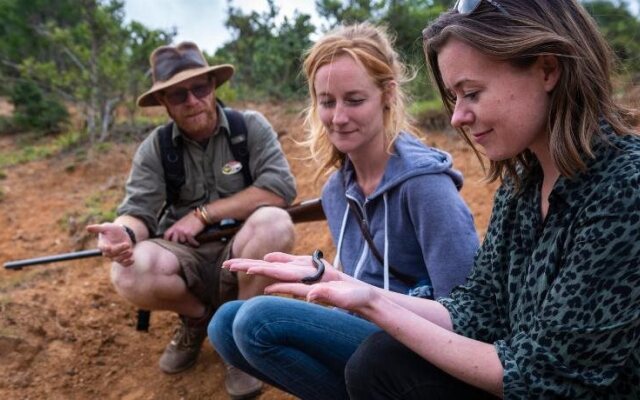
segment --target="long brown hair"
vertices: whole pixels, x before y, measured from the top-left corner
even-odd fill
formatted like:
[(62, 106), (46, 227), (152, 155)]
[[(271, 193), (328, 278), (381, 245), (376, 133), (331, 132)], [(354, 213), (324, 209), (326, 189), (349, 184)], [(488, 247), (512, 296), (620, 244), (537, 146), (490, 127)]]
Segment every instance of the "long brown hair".
[[(454, 37), (477, 49), (482, 53), (497, 60), (509, 62), (516, 67), (526, 68), (533, 64), (540, 55), (552, 55), (558, 57), (561, 73), (558, 83), (551, 94), (549, 114), (547, 124), (551, 157), (562, 175), (571, 176), (586, 167), (584, 156), (593, 157), (591, 146), (593, 136), (599, 134), (599, 119), (604, 118), (619, 135), (632, 133), (634, 129), (629, 125), (630, 113), (614, 101), (611, 77), (616, 57), (599, 31), (595, 22), (581, 5), (575, 0), (498, 0), (508, 16), (485, 0), (472, 14), (461, 15), (455, 9), (444, 13), (423, 31), (424, 50), (433, 78), (448, 111), (453, 112), (455, 102), (447, 96), (437, 60), (438, 54), (449, 38)], [(518, 169), (530, 170), (534, 156), (528, 150), (511, 159), (491, 162), (487, 175), (490, 182), (508, 176), (519, 186)], [(478, 155), (479, 152), (464, 131), (458, 130)]]
[(348, 55), (364, 68), (377, 86), (385, 93), (389, 90), (388, 82), (395, 82), (395, 88), (391, 94), (391, 102), (382, 110), (385, 142), (389, 150), (391, 148), (400, 131), (416, 134), (417, 130), (406, 115), (405, 107), (406, 97), (401, 85), (410, 80), (408, 72), (393, 47), (393, 41), (384, 27), (365, 23), (340, 27), (328, 33), (317, 41), (305, 54), (303, 70), (308, 83), (310, 103), (306, 111), (305, 125), (307, 129), (308, 137), (303, 143), (309, 147), (312, 158), (321, 165), (316, 174), (316, 178), (342, 165), (345, 155), (339, 152), (328, 140), (326, 129), (318, 116), (318, 102), (314, 85), (316, 74), (319, 68), (334, 61), (339, 56)]

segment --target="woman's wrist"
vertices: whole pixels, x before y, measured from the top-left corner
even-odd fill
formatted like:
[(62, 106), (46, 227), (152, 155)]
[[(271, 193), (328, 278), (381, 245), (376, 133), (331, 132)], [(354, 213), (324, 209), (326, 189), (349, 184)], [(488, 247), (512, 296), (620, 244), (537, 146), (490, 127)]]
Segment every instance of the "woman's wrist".
[(368, 320), (373, 322), (378, 320), (382, 314), (392, 308), (399, 306), (389, 299), (379, 293), (375, 290), (372, 290), (370, 299), (367, 303), (362, 305), (358, 310), (353, 310)]

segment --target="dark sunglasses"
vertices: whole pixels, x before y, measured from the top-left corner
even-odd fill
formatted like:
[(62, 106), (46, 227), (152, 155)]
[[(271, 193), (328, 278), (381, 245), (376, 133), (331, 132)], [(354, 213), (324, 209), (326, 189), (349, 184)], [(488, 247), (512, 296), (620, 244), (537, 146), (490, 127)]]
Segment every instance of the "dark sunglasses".
[[(463, 15), (467, 15), (472, 13), (478, 8), (482, 1), (483, 0), (457, 0), (454, 7), (459, 13)], [(498, 1), (494, 0), (485, 0), (499, 10), (503, 14), (508, 16), (510, 15)]]
[(188, 89), (184, 88), (175, 89), (170, 91), (164, 91), (164, 97), (169, 104), (174, 105), (179, 105), (183, 103), (187, 100), (190, 91), (197, 99), (202, 99), (211, 94), (213, 87), (213, 82), (206, 82), (208, 83), (196, 85)]

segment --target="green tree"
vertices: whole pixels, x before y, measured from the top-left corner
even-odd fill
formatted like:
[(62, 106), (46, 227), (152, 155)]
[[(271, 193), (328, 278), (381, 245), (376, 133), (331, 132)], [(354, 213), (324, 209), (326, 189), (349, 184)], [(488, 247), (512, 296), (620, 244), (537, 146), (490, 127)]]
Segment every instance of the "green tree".
[(63, 0), (23, 2), (18, 0), (0, 0), (0, 26), (5, 40), (1, 41), (0, 52), (4, 76), (13, 81), (26, 80), (35, 82), (42, 88), (76, 107), (84, 118), (87, 132), (91, 141), (102, 141), (107, 138), (115, 108), (125, 100), (135, 97), (148, 68), (147, 58), (151, 48), (170, 41), (173, 34), (161, 31), (151, 31), (136, 23), (124, 26), (123, 0)]
[[(16, 0), (0, 0), (0, 60), (0, 94), (7, 96), (17, 101), (14, 105), (16, 109), (14, 125), (23, 129), (34, 129), (42, 131), (47, 129), (58, 130), (66, 118), (65, 113), (60, 111), (65, 107), (62, 102), (63, 96), (53, 88), (47, 85), (34, 86), (31, 79), (23, 77), (21, 73), (22, 60), (33, 58), (44, 60), (52, 60), (60, 57), (59, 53), (49, 45), (48, 41), (38, 34), (38, 27), (42, 25), (48, 20), (53, 19), (57, 20), (60, 26), (70, 26), (79, 15), (76, 8), (71, 2), (63, 0), (36, 0), (28, 2)], [(39, 115), (32, 115), (37, 110)], [(33, 98), (29, 98), (28, 94), (32, 94)]]
[(137, 109), (136, 102), (136, 97), (151, 86), (151, 73), (149, 65), (149, 57), (153, 50), (158, 47), (170, 43), (177, 33), (175, 29), (171, 31), (159, 30), (152, 30), (137, 21), (132, 21), (126, 28), (128, 35), (125, 51), (126, 59), (126, 73), (119, 78), (124, 80), (126, 89), (126, 107), (132, 124)]
[(344, 1), (338, 0), (316, 0), (316, 9), (319, 15), (327, 20), (330, 28), (334, 27), (341, 24), (350, 24), (358, 22), (371, 21), (378, 21), (382, 18), (384, 10), (387, 8), (387, 0), (348, 0)]
[(13, 124), (17, 129), (26, 130), (34, 130), (47, 133), (52, 132), (56, 133), (61, 131), (68, 120), (69, 115), (64, 105), (51, 99), (43, 93), (41, 88), (32, 81), (18, 81), (12, 88), (10, 95), (10, 99), (15, 107), (13, 115)]
[(279, 25), (276, 21), (279, 11), (272, 0), (268, 0), (269, 10), (263, 13), (252, 12), (247, 14), (229, 4), (228, 17), (225, 24), (232, 33), (233, 39), (215, 52), (214, 59), (218, 62), (229, 62), (234, 64), (236, 68), (235, 84), (242, 97), (261, 95), (280, 99), (301, 95), (303, 84), (299, 73), (302, 53), (311, 45), (310, 36), (316, 29), (310, 22), (310, 15), (295, 13), (292, 19), (286, 18)]
[(622, 68), (622, 73), (630, 73), (634, 75), (640, 75), (640, 20), (630, 12), (627, 2), (623, 1), (588, 0), (584, 2), (585, 7), (597, 22), (602, 32), (620, 60)]
[(408, 87), (409, 92), (414, 99), (429, 99), (434, 97), (435, 93), (429, 83), (422, 46), (422, 38), (421, 33), (428, 23), (452, 5), (449, 0), (378, 0), (374, 1), (358, 0), (316, 0), (316, 7), (319, 15), (327, 20), (329, 27), (356, 22), (368, 21), (375, 24), (383, 24), (388, 28), (389, 32), (395, 39), (395, 47), (405, 63), (414, 73), (415, 78)]
[(422, 31), (428, 24), (449, 7), (448, 1), (420, 0), (389, 0), (385, 14), (381, 17), (380, 22), (388, 26), (395, 38), (396, 49), (400, 52), (406, 64), (414, 70), (415, 77), (409, 85), (408, 90), (412, 98), (416, 100), (432, 99), (436, 97), (435, 89), (431, 87), (423, 50), (422, 37)]
[(50, 41), (38, 33), (41, 27), (51, 21), (56, 21), (56, 25), (62, 28), (67, 28), (75, 24), (80, 18), (80, 11), (73, 0), (34, 0), (30, 1), (12, 0), (0, 0), (0, 51), (1, 69), (5, 75), (12, 77), (18, 76), (17, 61), (29, 57), (40, 59), (57, 59), (61, 56), (58, 51), (50, 46)]

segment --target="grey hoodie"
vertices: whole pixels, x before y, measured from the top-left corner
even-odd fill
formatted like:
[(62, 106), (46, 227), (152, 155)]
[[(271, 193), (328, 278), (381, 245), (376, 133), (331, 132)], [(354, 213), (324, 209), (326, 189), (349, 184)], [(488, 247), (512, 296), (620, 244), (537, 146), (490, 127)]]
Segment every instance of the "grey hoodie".
[[(452, 168), (451, 155), (437, 149), (428, 147), (411, 135), (402, 134), (396, 139), (394, 152), (389, 159), (382, 179), (375, 191), (366, 199), (356, 182), (354, 169), (348, 157), (343, 167), (329, 178), (322, 191), (322, 204), (337, 251), (334, 265), (343, 269), (345, 273), (376, 286), (402, 293), (411, 293), (412, 286), (421, 287), (422, 296), (435, 297), (448, 296), (453, 287), (463, 283), (471, 268), (478, 243), (472, 216), (458, 191), (462, 185), (462, 175)], [(381, 264), (372, 254), (359, 226), (354, 212), (349, 209), (347, 198), (351, 199), (363, 214), (374, 242), (383, 259)], [(405, 282), (394, 275), (389, 266), (414, 279), (415, 285)]]

